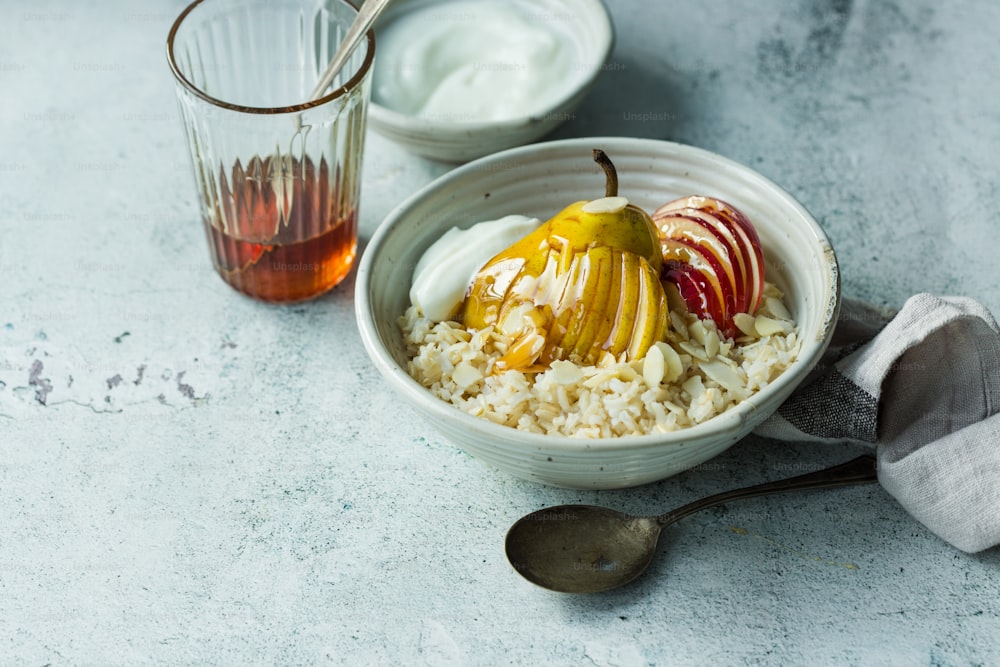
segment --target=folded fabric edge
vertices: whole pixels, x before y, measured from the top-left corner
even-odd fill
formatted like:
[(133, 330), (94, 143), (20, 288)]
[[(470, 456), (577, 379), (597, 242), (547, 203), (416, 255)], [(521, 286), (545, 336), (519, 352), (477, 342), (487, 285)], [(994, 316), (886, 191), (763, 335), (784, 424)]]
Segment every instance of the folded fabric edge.
[[(942, 297), (920, 293), (908, 299), (897, 315), (868, 341), (860, 340), (857, 347), (826, 372), (800, 388), (772, 415), (754, 430), (754, 435), (781, 440), (826, 443), (847, 442), (872, 445), (875, 441), (876, 410), (884, 379), (898, 359), (937, 330), (959, 320), (974, 318), (984, 321), (990, 330), (1000, 335), (996, 320), (982, 304), (967, 297)], [(879, 447), (880, 483), (907, 512), (935, 534), (962, 551), (973, 553), (1000, 544), (1000, 453), (996, 445), (996, 433), (1000, 431), (1000, 415), (995, 415), (933, 441), (895, 461), (887, 447)], [(1000, 378), (984, 378), (984, 390), (996, 387)], [(863, 304), (850, 304), (864, 315)], [(857, 414), (869, 414), (872, 419), (859, 419)], [(878, 326), (873, 320), (869, 332)]]
[(876, 398), (880, 396), (883, 381), (895, 362), (909, 349), (919, 344), (933, 332), (955, 321), (971, 317), (983, 320), (991, 330), (1000, 334), (1000, 328), (990, 312), (979, 302), (967, 297), (943, 297), (921, 292), (909, 298), (894, 318), (867, 343), (837, 363), (838, 370), (862, 389)]
[(941, 538), (962, 551), (973, 553), (1000, 545), (1000, 453), (997, 448), (996, 435), (1000, 430), (1000, 413), (962, 429), (926, 445), (899, 460), (891, 461), (884, 455), (878, 455), (879, 480), (884, 489), (912, 516)]

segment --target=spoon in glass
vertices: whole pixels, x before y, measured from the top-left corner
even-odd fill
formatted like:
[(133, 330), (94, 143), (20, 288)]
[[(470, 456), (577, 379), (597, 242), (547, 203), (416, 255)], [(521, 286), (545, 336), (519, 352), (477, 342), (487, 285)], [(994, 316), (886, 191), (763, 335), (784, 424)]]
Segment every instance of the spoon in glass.
[(877, 481), (876, 459), (869, 455), (864, 455), (848, 462), (826, 469), (790, 478), (715, 494), (658, 516), (635, 516), (596, 506), (580, 505), (563, 505), (546, 508), (527, 515), (516, 522), (507, 533), (505, 547), (508, 560), (521, 575), (531, 582), (554, 591), (569, 593), (594, 593), (617, 588), (638, 578), (652, 561), (660, 534), (664, 528), (696, 512), (735, 500), (790, 491), (844, 486)]
[(366, 0), (358, 12), (354, 20), (349, 27), (341, 43), (325, 69), (311, 94), (310, 99), (315, 100), (323, 96), (337, 75), (376, 20), (391, 0)]

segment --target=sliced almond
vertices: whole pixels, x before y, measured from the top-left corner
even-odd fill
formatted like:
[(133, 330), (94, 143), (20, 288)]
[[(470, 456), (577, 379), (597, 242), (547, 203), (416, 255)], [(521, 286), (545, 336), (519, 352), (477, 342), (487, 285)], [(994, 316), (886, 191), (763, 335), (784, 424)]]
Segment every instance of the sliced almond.
[(743, 387), (745, 383), (736, 369), (718, 360), (713, 360), (699, 364), (699, 368), (712, 380), (729, 391), (736, 391)]
[(663, 381), (668, 383), (676, 381), (683, 373), (684, 367), (680, 356), (669, 344), (662, 342), (658, 342), (654, 345), (659, 351), (664, 361), (664, 366)]
[(719, 354), (721, 343), (718, 333), (714, 330), (707, 330), (705, 336), (704, 346), (707, 354), (710, 359), (714, 358)]
[(477, 382), (483, 379), (482, 373), (474, 366), (466, 362), (462, 362), (455, 367), (452, 373), (452, 379), (461, 389), (466, 389)]
[(582, 382), (583, 386), (592, 389), (601, 385), (617, 377), (617, 374), (614, 368), (602, 368)]
[(620, 196), (614, 196), (612, 197), (606, 197), (590, 201), (582, 207), (582, 211), (589, 214), (612, 214), (620, 212), (628, 206), (628, 199)]
[(650, 387), (658, 387), (661, 381), (664, 379), (666, 366), (664, 356), (661, 347), (662, 343), (656, 343), (647, 351), (643, 361), (642, 372), (643, 377), (646, 383)]
[(694, 375), (684, 382), (681, 388), (688, 393), (692, 400), (702, 395), (705, 391), (704, 384), (700, 376)]
[(779, 298), (779, 299), (783, 297), (783, 293), (779, 290), (775, 284), (769, 282), (765, 282), (763, 294), (764, 297), (770, 297)]
[(583, 377), (583, 372), (581, 368), (572, 362), (556, 360), (551, 363), (552, 376), (557, 383), (561, 385), (570, 385), (575, 384), (581, 381)]
[(780, 299), (773, 297), (768, 297), (765, 301), (766, 309), (776, 318), (787, 321), (793, 321), (793, 317)]
[(503, 370), (526, 368), (537, 360), (545, 346), (546, 340), (541, 334), (530, 333), (515, 340), (506, 353), (497, 362), (497, 369)]
[(670, 311), (670, 319), (673, 330), (679, 338), (685, 340), (689, 338), (688, 327), (683, 317), (675, 311)]
[(617, 363), (616, 357), (604, 349), (601, 354), (597, 362), (596, 366), (600, 368), (608, 368), (612, 366)]
[(733, 316), (733, 322), (740, 331), (747, 336), (754, 338), (759, 337), (755, 326), (755, 318), (753, 316), (746, 313), (738, 313)]
[(703, 347), (697, 346), (687, 341), (681, 341), (678, 345), (682, 350), (693, 357), (702, 361), (707, 361), (708, 357)]
[(618, 372), (617, 375), (620, 380), (627, 382), (632, 382), (638, 380), (641, 376), (638, 372), (633, 369), (629, 364), (622, 364), (617, 367)]
[(765, 316), (758, 316), (755, 320), (754, 327), (758, 335), (762, 337), (771, 335), (788, 333), (793, 329), (788, 322), (785, 322)]
[(517, 336), (525, 331), (529, 322), (526, 317), (530, 311), (534, 308), (534, 304), (530, 302), (524, 302), (513, 307), (504, 315), (501, 321), (497, 323), (497, 329), (506, 335), (513, 337)]
[(707, 332), (705, 326), (701, 320), (697, 320), (688, 327), (692, 339), (696, 341), (700, 345), (704, 346), (706, 342), (706, 338)]

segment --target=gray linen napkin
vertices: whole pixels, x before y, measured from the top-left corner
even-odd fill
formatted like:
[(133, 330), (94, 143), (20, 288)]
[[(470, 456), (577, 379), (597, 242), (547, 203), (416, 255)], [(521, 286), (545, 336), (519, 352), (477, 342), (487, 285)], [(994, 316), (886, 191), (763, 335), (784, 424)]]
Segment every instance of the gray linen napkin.
[(1000, 328), (985, 307), (971, 299), (920, 294), (910, 298), (894, 316), (857, 301), (844, 299), (834, 337), (824, 358), (807, 381), (754, 433), (779, 440), (826, 442), (860, 442), (875, 445), (880, 484), (916, 519), (944, 540), (965, 552), (976, 552), (1000, 544)]

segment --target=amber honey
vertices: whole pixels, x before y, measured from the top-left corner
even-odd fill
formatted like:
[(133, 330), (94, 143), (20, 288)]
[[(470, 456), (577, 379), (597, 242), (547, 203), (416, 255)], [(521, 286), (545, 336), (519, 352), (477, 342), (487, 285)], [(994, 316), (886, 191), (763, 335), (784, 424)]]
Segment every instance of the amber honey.
[(302, 165), (288, 158), (281, 160), (254, 157), (244, 168), (239, 162), (233, 169), (231, 179), (220, 173), (221, 202), (213, 219), (206, 220), (210, 248), (216, 268), (223, 279), (240, 292), (263, 301), (285, 303), (310, 299), (331, 289), (348, 274), (356, 253), (357, 225), (355, 210), (340, 211), (337, 190), (331, 190), (326, 162), (322, 160), (318, 169), (308, 160)]

